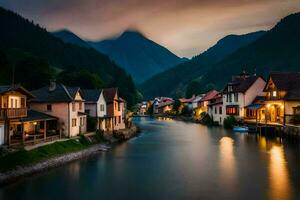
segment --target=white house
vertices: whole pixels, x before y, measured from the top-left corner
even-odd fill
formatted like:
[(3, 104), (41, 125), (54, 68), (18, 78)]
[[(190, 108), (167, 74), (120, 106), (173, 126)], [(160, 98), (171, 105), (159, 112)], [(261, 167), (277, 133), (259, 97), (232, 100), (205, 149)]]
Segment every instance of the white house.
[(262, 77), (254, 75), (255, 76), (251, 76), (245, 72), (244, 72), (237, 76), (233, 77), (232, 82), (227, 83), (227, 84), (223, 91), (223, 104), (222, 121), (223, 123), (223, 119), (228, 116), (234, 116), (239, 119), (245, 118), (246, 113), (244, 108), (252, 103), (256, 96), (263, 95), (263, 91), (266, 83)]
[(103, 91), (98, 89), (92, 89), (88, 90), (82, 90), (83, 95), (85, 100), (85, 113), (91, 117), (93, 117), (97, 119), (97, 130), (105, 131), (109, 128), (105, 125), (109, 123), (105, 121), (109, 120), (109, 118), (107, 115), (107, 107), (105, 99), (103, 95)]

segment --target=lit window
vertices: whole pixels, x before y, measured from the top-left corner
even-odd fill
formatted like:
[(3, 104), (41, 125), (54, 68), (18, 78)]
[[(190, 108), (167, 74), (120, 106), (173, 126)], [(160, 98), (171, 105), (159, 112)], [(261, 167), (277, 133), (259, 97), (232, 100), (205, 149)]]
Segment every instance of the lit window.
[(275, 97), (277, 96), (277, 91), (273, 91), (272, 96)]
[(72, 118), (72, 127), (76, 127), (76, 122), (78, 121), (74, 118), (73, 120)]

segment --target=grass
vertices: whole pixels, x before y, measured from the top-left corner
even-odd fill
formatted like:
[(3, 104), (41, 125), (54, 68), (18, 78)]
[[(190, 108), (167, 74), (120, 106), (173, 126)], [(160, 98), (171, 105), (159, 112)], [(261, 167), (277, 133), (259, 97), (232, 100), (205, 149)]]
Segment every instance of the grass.
[(18, 166), (23, 166), (36, 163), (40, 161), (46, 160), (50, 158), (68, 153), (75, 152), (85, 149), (91, 145), (90, 143), (89, 143), (85, 140), (81, 138), (78, 140), (74, 140), (74, 139), (61, 142), (55, 142), (55, 143), (39, 147), (35, 149), (28, 151), (24, 150), (24, 149), (11, 153), (8, 154), (2, 157), (0, 157), (0, 172), (3, 172), (11, 170), (17, 167)]

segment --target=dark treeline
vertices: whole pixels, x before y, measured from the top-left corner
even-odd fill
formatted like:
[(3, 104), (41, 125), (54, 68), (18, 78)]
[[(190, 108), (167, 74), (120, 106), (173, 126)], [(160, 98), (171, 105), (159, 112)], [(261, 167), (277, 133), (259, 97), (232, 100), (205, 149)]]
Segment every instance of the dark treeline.
[(122, 96), (128, 101), (129, 106), (133, 105), (138, 101), (139, 95), (131, 78), (125, 71), (114, 63), (106, 56), (91, 48), (85, 48), (70, 44), (65, 43), (61, 40), (55, 37), (44, 29), (30, 21), (10, 11), (8, 11), (0, 7), (0, 26), (3, 27), (0, 32), (0, 48), (2, 49), (1, 56), (1, 71), (2, 83), (11, 83), (11, 77), (12, 67), (15, 67), (15, 81), (23, 84), (30, 89), (40, 87), (44, 84), (48, 84), (50, 78), (54, 78), (66, 84), (70, 84), (86, 88), (118, 87)]

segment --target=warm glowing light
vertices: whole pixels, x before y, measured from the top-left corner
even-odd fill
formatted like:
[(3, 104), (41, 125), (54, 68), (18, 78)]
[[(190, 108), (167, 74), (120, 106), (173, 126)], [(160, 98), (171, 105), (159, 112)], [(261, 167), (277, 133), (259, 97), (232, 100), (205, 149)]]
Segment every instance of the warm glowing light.
[(236, 172), (235, 163), (235, 159), (233, 149), (234, 151), (234, 141), (232, 138), (228, 137), (223, 137), (220, 141), (220, 164), (222, 177), (227, 183), (226, 185), (227, 189), (231, 190), (235, 190), (236, 188), (234, 187), (235, 183)]
[(270, 180), (270, 194), (271, 199), (279, 199), (277, 200), (286, 199), (290, 199), (290, 195), (289, 197), (290, 192), (289, 181), (288, 172), (286, 164), (286, 159), (285, 161), (283, 146), (273, 146), (271, 150), (270, 151), (270, 164), (269, 168)]
[(268, 104), (266, 105), (268, 109), (269, 108), (271, 107), (271, 104)]
[(37, 122), (33, 122), (33, 125), (37, 125)]

